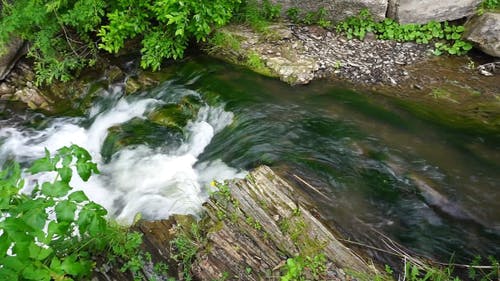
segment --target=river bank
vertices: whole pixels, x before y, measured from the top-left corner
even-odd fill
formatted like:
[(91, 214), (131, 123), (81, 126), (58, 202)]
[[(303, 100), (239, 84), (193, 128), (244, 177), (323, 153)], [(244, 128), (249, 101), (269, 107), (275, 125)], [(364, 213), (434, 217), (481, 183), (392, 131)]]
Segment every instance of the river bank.
[(434, 48), (431, 44), (402, 43), (376, 39), (370, 34), (363, 40), (353, 39), (349, 40), (344, 36), (317, 26), (299, 26), (285, 21), (269, 26), (268, 32), (257, 32), (246, 26), (236, 25), (224, 27), (218, 31), (224, 40), (220, 43), (206, 46), (205, 50), (210, 54), (223, 60), (244, 66), (264, 75), (276, 77), (285, 82), (299, 87), (314, 80), (331, 81), (362, 92), (396, 97), (404, 102), (414, 103), (415, 113), (426, 114), (425, 111), (442, 112), (443, 116), (441, 122), (450, 122), (459, 128), (463, 127), (472, 128), (479, 126), (487, 130), (500, 132), (500, 86), (497, 82), (500, 73), (499, 60), (476, 51), (464, 56), (436, 56), (431, 53)]

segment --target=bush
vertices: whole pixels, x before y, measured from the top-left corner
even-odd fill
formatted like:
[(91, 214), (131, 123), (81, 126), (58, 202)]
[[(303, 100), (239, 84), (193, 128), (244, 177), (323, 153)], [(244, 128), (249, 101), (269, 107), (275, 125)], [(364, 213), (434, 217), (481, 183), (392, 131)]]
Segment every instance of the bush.
[(71, 74), (87, 65), (92, 65), (95, 61), (97, 50), (94, 37), (90, 36), (96, 32), (102, 20), (108, 5), (105, 0), (83, 0), (75, 1), (47, 0), (41, 1), (27, 0), (3, 1), (2, 15), (0, 21), (0, 46), (9, 40), (9, 36), (17, 36), (30, 42), (29, 55), (35, 59), (35, 69), (38, 75), (37, 80), (38, 84), (45, 82), (50, 83), (56, 80), (67, 81), (72, 78)]
[(435, 40), (435, 47), (434, 54), (439, 55), (446, 52), (452, 55), (461, 55), (465, 54), (472, 49), (472, 44), (468, 42), (461, 40), (464, 31), (464, 27), (459, 25), (451, 25), (446, 22), (440, 23), (432, 21), (426, 24), (400, 24), (391, 19), (387, 18), (380, 22), (375, 22), (367, 9), (360, 11), (358, 16), (348, 18), (337, 25), (337, 31), (345, 33), (348, 39), (357, 38), (362, 40), (369, 31), (375, 34), (378, 39), (389, 40), (395, 40), (401, 42), (413, 41), (420, 44), (427, 44)]
[[(71, 280), (89, 277), (97, 261), (114, 263), (115, 267), (117, 262), (123, 263), (123, 269), (131, 271), (137, 277), (144, 264), (144, 254), (139, 251), (139, 247), (142, 242), (141, 234), (134, 232), (129, 232), (116, 225), (109, 223), (105, 218), (107, 211), (101, 206), (89, 200), (83, 191), (73, 191), (70, 182), (74, 169), (85, 182), (92, 174), (98, 172), (96, 164), (92, 162), (89, 153), (81, 147), (73, 146), (61, 148), (53, 157), (46, 151), (45, 157), (35, 161), (27, 171), (31, 173), (50, 172), (56, 175), (53, 181), (37, 184), (29, 195), (19, 191), (25, 186), (19, 164), (13, 163), (7, 168), (0, 172), (0, 280)], [(131, 261), (138, 265), (134, 268), (130, 267)]]
[[(123, 48), (127, 40), (137, 38), (141, 40), (142, 67), (157, 70), (164, 59), (171, 58), (175, 59), (183, 57), (185, 48), (191, 40), (204, 41), (214, 27), (226, 24), (232, 17), (241, 0), (202, 0), (198, 1), (148, 0), (75, 0), (71, 1), (55, 0), (19, 0), (10, 2), (3, 1), (2, 15), (0, 19), (0, 48), (12, 36), (17, 36), (30, 42), (29, 56), (34, 58), (38, 84), (50, 83), (56, 80), (67, 81), (82, 68), (94, 64), (99, 48), (115, 54)], [(274, 11), (269, 12), (274, 15)]]

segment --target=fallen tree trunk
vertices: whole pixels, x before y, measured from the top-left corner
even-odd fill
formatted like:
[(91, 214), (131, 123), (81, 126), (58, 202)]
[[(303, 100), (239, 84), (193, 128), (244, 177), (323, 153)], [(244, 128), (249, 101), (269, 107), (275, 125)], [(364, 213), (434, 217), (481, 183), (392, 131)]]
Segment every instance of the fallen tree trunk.
[[(337, 240), (330, 230), (326, 227), (296, 200), (298, 191), (274, 173), (269, 167), (262, 166), (251, 172), (244, 180), (236, 180), (223, 184), (218, 184), (219, 191), (204, 205), (207, 216), (204, 223), (207, 232), (205, 248), (198, 254), (192, 270), (193, 274), (201, 280), (211, 280), (227, 276), (231, 279), (248, 280), (271, 280), (283, 273), (285, 263), (288, 258), (295, 258), (307, 265), (307, 261), (322, 255), (322, 272), (315, 277), (322, 280), (346, 280), (346, 272), (353, 272), (368, 277), (375, 275), (375, 269), (367, 265), (363, 260)], [(302, 274), (314, 276), (313, 269), (307, 267)]]

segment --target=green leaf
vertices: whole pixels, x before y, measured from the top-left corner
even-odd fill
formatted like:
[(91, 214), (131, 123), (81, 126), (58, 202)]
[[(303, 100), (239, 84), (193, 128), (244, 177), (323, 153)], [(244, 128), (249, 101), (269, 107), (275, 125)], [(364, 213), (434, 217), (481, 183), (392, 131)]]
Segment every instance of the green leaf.
[(69, 183), (72, 177), (72, 170), (70, 167), (64, 166), (61, 168), (57, 169), (57, 171), (61, 177), (61, 180), (64, 182)]
[(72, 255), (64, 259), (61, 265), (61, 269), (68, 274), (75, 276), (81, 276), (88, 275), (90, 272), (91, 268), (91, 264), (89, 261), (81, 260), (77, 260), (77, 258), (75, 254)]
[(72, 149), (75, 156), (77, 157), (78, 161), (86, 162), (91, 160), (91, 156), (88, 151), (81, 147), (76, 145), (72, 145), (70, 148)]
[(51, 248), (46, 248), (39, 246), (32, 242), (29, 247), (29, 257), (33, 259), (42, 261), (43, 260), (47, 258), (53, 251)]
[(66, 195), (71, 189), (71, 188), (67, 182), (57, 181), (53, 183), (46, 182), (42, 184), (42, 188), (41, 190), (42, 194), (43, 194), (50, 197), (61, 197)]
[(41, 158), (34, 161), (32, 165), (28, 170), (30, 173), (34, 174), (42, 172), (53, 171), (55, 170), (55, 164), (51, 161), (49, 151), (45, 148), (46, 156), (43, 158)]
[(43, 268), (35, 266), (35, 264), (30, 264), (23, 270), (22, 275), (25, 280), (44, 281), (48, 281), (51, 279), (50, 276), (50, 272), (47, 270)]
[(77, 171), (79, 175), (83, 181), (87, 181), (90, 178), (91, 174), (91, 167), (87, 164), (89, 163), (81, 162), (77, 162), (76, 167), (77, 167)]
[(3, 233), (0, 237), (0, 258), (4, 257), (6, 255), (7, 251), (10, 247), (12, 243), (11, 239), (10, 239), (6, 233)]
[(12, 251), (15, 255), (21, 259), (27, 259), (29, 256), (29, 247), (31, 243), (27, 238), (25, 241), (16, 241), (12, 249)]
[(74, 222), (75, 212), (77, 208), (76, 204), (70, 201), (65, 200), (58, 203), (55, 207), (56, 219), (57, 217), (58, 222)]
[(51, 240), (43, 242), (48, 243), (55, 237), (53, 236), (63, 236), (67, 234), (69, 230), (70, 224), (71, 223), (65, 222), (61, 222), (59, 223), (55, 221), (51, 221), (49, 224), (48, 229), (48, 233), (47, 237)]
[(74, 202), (79, 203), (86, 201), (89, 201), (88, 197), (87, 197), (83, 191), (76, 191), (72, 193), (68, 196), (68, 199)]
[(99, 234), (104, 232), (106, 229), (106, 225), (107, 227), (106, 221), (104, 218), (97, 216), (93, 216), (93, 217), (88, 228), (88, 231), (91, 236), (95, 236)]
[[(3, 268), (0, 268), (0, 280), (18, 280), (19, 278), (19, 272), (13, 270), (5, 267), (1, 267)], [(0, 264), (2, 264), (1, 260), (0, 259)]]
[(0, 260), (0, 264), (5, 268), (13, 270), (13, 271), (18, 273), (22, 271), (25, 266), (23, 259), (17, 256), (7, 256)]
[(451, 35), (451, 39), (456, 40), (457, 40), (461, 38), (461, 35), (458, 33), (454, 33)]
[(23, 214), (22, 218), (25, 223), (31, 227), (36, 230), (42, 230), (45, 225), (48, 216), (44, 208), (34, 208)]

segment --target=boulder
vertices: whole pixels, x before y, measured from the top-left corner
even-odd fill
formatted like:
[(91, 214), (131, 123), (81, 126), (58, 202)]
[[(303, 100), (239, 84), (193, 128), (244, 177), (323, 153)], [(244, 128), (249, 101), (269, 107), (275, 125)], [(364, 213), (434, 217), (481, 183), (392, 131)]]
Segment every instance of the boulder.
[(388, 8), (388, 17), (394, 18), (400, 23), (406, 24), (407, 23), (417, 23), (422, 24), (431, 21), (436, 21), (438, 22), (454, 20), (470, 16), (475, 13), (477, 7), (483, 0), (443, 0), (439, 1), (433, 0), (389, 0)]
[(465, 26), (466, 30), (464, 34), (464, 38), (469, 41), (473, 42), (477, 47), (485, 53), (495, 57), (500, 57), (500, 13), (488, 12), (480, 16), (475, 17), (468, 21)]
[(4, 45), (2, 49), (0, 49), (0, 81), (4, 80), (10, 72), (15, 65), (18, 60), (27, 53), (27, 44), (21, 39), (17, 38), (13, 38), (8, 42)]
[(282, 10), (285, 14), (289, 8), (298, 8), (302, 13), (311, 12), (316, 12), (323, 7), (327, 12), (327, 18), (335, 22), (340, 21), (350, 16), (355, 16), (363, 9), (367, 8), (373, 16), (375, 20), (381, 20), (385, 18), (387, 7), (387, 0), (338, 0), (334, 1), (330, 0), (308, 0), (304, 1), (298, 0), (271, 0), (271, 3), (281, 5)]

